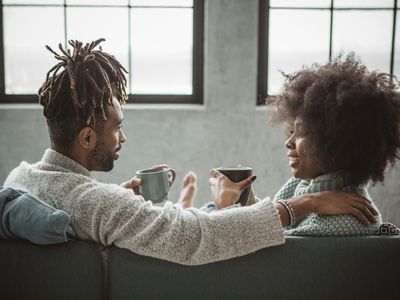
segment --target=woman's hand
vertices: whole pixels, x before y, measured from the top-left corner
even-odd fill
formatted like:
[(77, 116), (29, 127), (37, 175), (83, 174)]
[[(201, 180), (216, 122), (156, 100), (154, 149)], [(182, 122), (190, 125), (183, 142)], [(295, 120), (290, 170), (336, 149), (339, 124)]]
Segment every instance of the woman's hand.
[(241, 194), (257, 177), (253, 175), (239, 182), (233, 182), (227, 177), (223, 174), (215, 169), (211, 169), (210, 173), (212, 177), (209, 180), (211, 187), (211, 195), (217, 209), (219, 209), (230, 206), (234, 204), (238, 201)]
[(246, 201), (246, 206), (250, 206), (256, 203), (256, 200), (253, 189), (251, 186), (249, 196), (247, 202)]
[[(351, 214), (367, 226), (371, 222), (375, 224), (376, 220), (375, 216), (379, 214), (373, 207), (370, 201), (355, 193), (341, 192), (319, 192), (310, 194), (306, 194), (289, 199), (287, 199), (288, 204), (291, 205), (295, 213), (296, 220), (300, 221), (305, 218), (311, 213), (315, 213), (323, 215), (328, 215)], [(279, 202), (276, 206), (280, 213), (282, 223), (284, 227), (288, 225), (288, 215), (286, 209)]]
[[(167, 164), (160, 164), (151, 167), (151, 170), (156, 171), (161, 171), (169, 168), (169, 165)], [(169, 171), (168, 175), (169, 187), (171, 187), (174, 182), (175, 179), (174, 175), (172, 175)]]
[(371, 204), (371, 201), (355, 193), (337, 192), (321, 192), (319, 193), (311, 194), (312, 198), (315, 198), (312, 201), (312, 212), (323, 215), (327, 215), (350, 214), (357, 218), (367, 226), (370, 222), (375, 223), (378, 213), (375, 209)]

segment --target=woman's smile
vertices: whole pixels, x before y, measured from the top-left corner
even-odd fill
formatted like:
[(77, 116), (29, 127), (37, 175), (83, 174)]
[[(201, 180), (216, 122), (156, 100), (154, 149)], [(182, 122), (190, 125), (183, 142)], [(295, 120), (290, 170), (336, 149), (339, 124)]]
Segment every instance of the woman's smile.
[(289, 158), (289, 166), (293, 168), (294, 167), (300, 162), (299, 156), (293, 151), (288, 151), (287, 154)]

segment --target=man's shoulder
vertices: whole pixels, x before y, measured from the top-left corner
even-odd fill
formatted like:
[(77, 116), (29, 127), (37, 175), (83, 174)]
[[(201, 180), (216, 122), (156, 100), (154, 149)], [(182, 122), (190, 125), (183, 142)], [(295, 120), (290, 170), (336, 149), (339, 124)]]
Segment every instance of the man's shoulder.
[(32, 165), (26, 162), (27, 161), (22, 161), (18, 166), (11, 170), (6, 179), (4, 183), (4, 186), (9, 186), (17, 188), (20, 188), (17, 186), (18, 179), (30, 169)]
[(89, 203), (94, 201), (99, 203), (104, 201), (110, 203), (117, 201), (130, 201), (137, 198), (132, 191), (126, 189), (116, 184), (109, 183), (105, 183), (98, 181), (93, 177), (78, 173), (50, 164), (40, 161), (34, 164), (30, 164), (24, 161), (11, 171), (3, 185), (6, 186), (24, 190), (30, 192), (52, 203), (58, 203), (66, 201), (85, 201)]

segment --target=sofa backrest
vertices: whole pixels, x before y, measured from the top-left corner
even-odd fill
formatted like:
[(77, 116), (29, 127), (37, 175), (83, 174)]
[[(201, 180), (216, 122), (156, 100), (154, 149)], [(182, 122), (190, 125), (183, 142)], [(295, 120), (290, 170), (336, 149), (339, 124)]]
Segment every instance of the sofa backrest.
[[(283, 299), (399, 299), (398, 284), (400, 265), (400, 236), (377, 237), (349, 237), (335, 238), (287, 237), (285, 245), (263, 249), (251, 254), (238, 258), (200, 266), (184, 266), (135, 254), (127, 250), (111, 247), (106, 251), (100, 251), (101, 247), (96, 244), (80, 241), (48, 246), (42, 246), (20, 241), (0, 241), (0, 299), (86, 299), (109, 300), (134, 299), (270, 299), (276, 300)], [(102, 267), (102, 262), (107, 262), (107, 268)]]
[(14, 300), (17, 299), (55, 299), (76, 300), (80, 299), (85, 300), (99, 300), (103, 299), (103, 275), (101, 259), (98, 244), (77, 241), (54, 245), (45, 246), (32, 244), (24, 241), (8, 241), (0, 240), (0, 299)]
[(400, 299), (398, 284), (400, 265), (400, 236), (377, 237), (352, 237), (330, 238), (302, 237), (287, 237), (285, 245), (264, 249), (239, 258), (201, 266), (189, 267), (137, 255), (122, 249), (112, 248), (110, 253), (109, 276), (109, 300), (136, 299), (274, 299), (288, 299)]

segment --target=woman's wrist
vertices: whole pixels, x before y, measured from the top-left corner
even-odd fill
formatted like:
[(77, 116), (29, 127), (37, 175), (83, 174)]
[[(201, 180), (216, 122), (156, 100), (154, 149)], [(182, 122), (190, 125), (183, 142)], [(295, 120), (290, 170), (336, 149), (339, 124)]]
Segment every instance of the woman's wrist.
[(287, 211), (283, 204), (279, 202), (278, 201), (275, 205), (276, 210), (277, 209), (280, 219), (283, 228), (289, 226), (290, 220), (289, 221), (289, 216)]
[(296, 214), (291, 204), (285, 199), (282, 199), (277, 201), (277, 203), (279, 203), (283, 205), (286, 210), (288, 218), (288, 225), (286, 226), (292, 226), (297, 222), (296, 215)]
[(282, 225), (284, 227), (290, 226), (302, 220), (307, 217), (310, 213), (315, 212), (315, 206), (314, 196), (311, 194), (307, 194), (276, 202), (275, 206), (279, 213)]
[(306, 195), (302, 195), (285, 200), (289, 207), (293, 210), (293, 214), (295, 215), (296, 222), (303, 220), (305, 218), (311, 213), (315, 211), (314, 204), (313, 195), (309, 194), (304, 194)]

